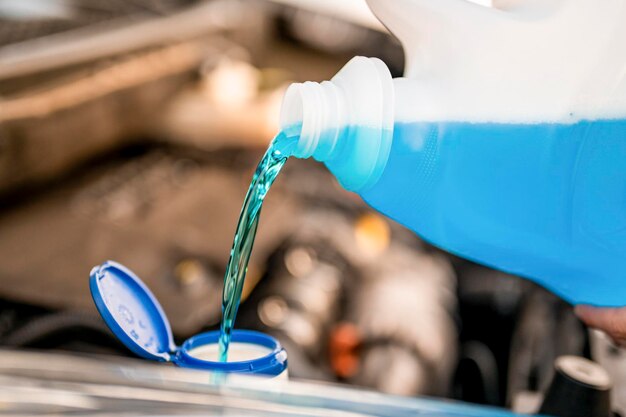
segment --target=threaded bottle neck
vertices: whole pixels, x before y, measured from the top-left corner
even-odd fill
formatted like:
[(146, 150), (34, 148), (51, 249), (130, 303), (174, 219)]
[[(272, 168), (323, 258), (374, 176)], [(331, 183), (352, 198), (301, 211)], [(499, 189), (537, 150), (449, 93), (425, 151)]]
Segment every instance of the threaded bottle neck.
[(319, 161), (324, 162), (346, 189), (353, 191), (361, 190), (376, 181), (380, 176), (387, 161), (391, 144), (394, 119), (394, 87), (389, 71), (383, 62), (375, 58), (355, 57), (338, 73), (331, 80), (319, 83), (309, 82), (293, 84), (287, 89), (283, 101), (280, 121), (281, 129), (289, 136), (299, 136), (296, 148), (292, 155), (302, 159), (312, 157)]
[(319, 161), (325, 162), (333, 153), (342, 130), (349, 123), (346, 119), (346, 101), (340, 88), (331, 81), (325, 81), (321, 83), (309, 82), (292, 84), (285, 93), (280, 123), (283, 130), (299, 136), (298, 143), (293, 155), (300, 158), (313, 157)]

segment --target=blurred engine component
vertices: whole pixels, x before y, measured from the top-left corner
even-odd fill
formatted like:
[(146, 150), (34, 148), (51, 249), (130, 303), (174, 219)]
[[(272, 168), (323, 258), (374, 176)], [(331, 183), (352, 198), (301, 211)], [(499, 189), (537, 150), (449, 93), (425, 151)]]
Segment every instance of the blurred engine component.
[(529, 292), (522, 304), (512, 338), (510, 355), (507, 387), (509, 404), (513, 401), (516, 394), (522, 392), (545, 392), (554, 377), (554, 364), (558, 357), (567, 355), (580, 356), (588, 356), (589, 349), (585, 328), (575, 316), (570, 306), (550, 293), (537, 289)]
[(454, 398), (483, 404), (502, 405), (506, 404), (506, 390), (513, 330), (525, 295), (534, 287), (527, 281), (459, 259), (453, 259), (458, 278), (459, 316), (461, 326), (459, 362), (455, 377)]
[[(324, 7), (324, 2), (316, 2), (280, 0), (279, 2), (296, 5), (305, 4), (303, 8), (286, 7), (282, 13), (283, 21), (283, 30), (286, 35), (308, 47), (334, 54), (344, 54), (370, 56), (374, 55), (385, 61), (394, 76), (401, 76), (403, 72), (404, 56), (400, 43), (387, 32), (377, 21), (371, 22), (371, 11), (362, 12), (365, 2), (346, 2), (340, 7)], [(346, 18), (346, 14), (354, 14), (352, 19)], [(367, 13), (364, 17), (358, 12)]]
[[(43, 181), (63, 173), (94, 156), (153, 134), (173, 97), (197, 77), (198, 70), (207, 60), (233, 53), (237, 42), (244, 41), (252, 48), (262, 43), (264, 22), (268, 17), (249, 2), (233, 1), (165, 1), (137, 0), (133, 2), (63, 2), (69, 13), (67, 18), (17, 20), (5, 18), (0, 33), (0, 187), (0, 192), (17, 189), (34, 181)], [(52, 24), (59, 21), (68, 23), (60, 25)]]
[(0, 21), (2, 25), (0, 40), (2, 46), (66, 32), (95, 24), (108, 24), (120, 18), (127, 18), (138, 19), (153, 16), (160, 16), (170, 14), (198, 2), (193, 0), (146, 0), (123, 2), (103, 2), (96, 0), (81, 0), (77, 1), (57, 0), (35, 1), (21, 2), (4, 1), (0, 2)]
[[(224, 153), (203, 156), (197, 151), (156, 147), (128, 149), (82, 171), (72, 181), (68, 180), (40, 195), (4, 211), (0, 217), (0, 297), (55, 309), (78, 309), (94, 311), (88, 290), (87, 275), (91, 267), (107, 259), (115, 259), (131, 267), (141, 275), (162, 302), (178, 335), (185, 336), (219, 320), (223, 269), (226, 263), (233, 231), (250, 175), (248, 167), (254, 164), (257, 153), (251, 153), (248, 159)], [(260, 265), (287, 232), (290, 223), (283, 219), (296, 216), (290, 199), (277, 188), (269, 202), (261, 227), (272, 233), (259, 233), (251, 265)]]
[[(456, 310), (454, 273), (443, 257), (418, 251), (404, 244), (395, 236), (407, 233), (399, 230), (392, 234), (388, 222), (381, 217), (367, 212), (357, 215), (339, 215), (327, 209), (314, 209), (303, 221), (283, 249), (273, 257), (268, 274), (250, 302), (257, 305), (256, 311), (250, 309), (245, 324), (275, 335), (288, 347), (291, 359), (295, 352), (301, 358), (296, 365), (290, 362), (290, 374), (295, 377), (333, 379), (337, 377), (347, 382), (399, 395), (444, 395), (448, 393), (455, 364), (457, 331), (454, 317)], [(398, 320), (399, 317), (411, 317), (410, 321)]]
[(586, 359), (575, 356), (560, 356), (555, 362), (555, 375), (547, 391), (539, 412), (542, 414), (563, 417), (612, 417), (611, 402), (611, 391), (612, 383), (608, 372), (598, 364)]
[(291, 6), (295, 10), (301, 10), (327, 16), (331, 16), (338, 20), (348, 22), (354, 25), (379, 31), (386, 32), (384, 27), (368, 7), (367, 3), (359, 0), (345, 0), (338, 4), (338, 3), (331, 0), (270, 0), (274, 2)]
[(613, 383), (612, 396), (611, 401), (615, 411), (622, 416), (626, 415), (626, 351), (616, 346), (607, 335), (599, 331), (591, 330), (589, 334), (591, 349), (591, 357), (608, 372)]
[(465, 261), (456, 259), (454, 263), (459, 276), (459, 294), (461, 329), (461, 352), (455, 380), (455, 398), (484, 404), (512, 406), (518, 412), (537, 412), (543, 396), (554, 375), (554, 362), (558, 356), (569, 355), (589, 357), (588, 339), (584, 327), (574, 315), (571, 307), (552, 294), (526, 280)]
[(385, 392), (403, 395), (449, 395), (449, 388), (456, 361), (457, 331), (455, 320), (456, 311), (455, 276), (447, 261), (441, 256), (425, 253), (420, 253), (398, 244), (393, 244), (382, 253), (366, 269), (366, 273), (362, 280), (354, 284), (348, 302), (346, 322), (353, 324), (359, 336), (359, 344), (355, 346), (358, 363), (351, 371), (345, 374), (345, 379), (354, 384), (372, 387)]

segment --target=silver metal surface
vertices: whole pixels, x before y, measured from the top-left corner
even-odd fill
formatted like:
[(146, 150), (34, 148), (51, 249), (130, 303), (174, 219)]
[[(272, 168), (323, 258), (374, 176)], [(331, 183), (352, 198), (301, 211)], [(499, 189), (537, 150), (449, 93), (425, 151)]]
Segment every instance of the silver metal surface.
[(424, 417), (513, 417), (513, 415), (499, 410), (431, 400), (396, 397), (333, 385), (326, 385), (289, 381), (278, 381), (246, 377), (232, 378), (220, 383), (212, 383), (210, 373), (178, 369), (163, 364), (152, 365), (132, 360), (121, 361), (107, 357), (83, 357), (55, 354), (18, 351), (0, 350), (0, 414), (74, 415), (209, 415), (354, 417), (359, 416), (399, 416), (418, 415)]

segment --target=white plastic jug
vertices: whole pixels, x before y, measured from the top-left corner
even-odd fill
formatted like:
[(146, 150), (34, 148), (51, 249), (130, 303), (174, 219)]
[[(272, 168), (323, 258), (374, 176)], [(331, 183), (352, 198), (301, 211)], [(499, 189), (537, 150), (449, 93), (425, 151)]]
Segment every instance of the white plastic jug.
[(407, 64), (404, 77), (392, 80), (386, 66), (377, 59), (356, 57), (329, 82), (293, 84), (285, 94), (280, 125), (286, 134), (299, 137), (295, 156), (323, 161), (344, 187), (359, 194), (371, 206), (408, 227), (433, 244), (461, 256), (535, 280), (571, 302), (611, 306), (626, 305), (626, 161), (626, 0), (498, 0), (491, 9), (463, 0), (367, 0), (372, 10), (404, 46)]

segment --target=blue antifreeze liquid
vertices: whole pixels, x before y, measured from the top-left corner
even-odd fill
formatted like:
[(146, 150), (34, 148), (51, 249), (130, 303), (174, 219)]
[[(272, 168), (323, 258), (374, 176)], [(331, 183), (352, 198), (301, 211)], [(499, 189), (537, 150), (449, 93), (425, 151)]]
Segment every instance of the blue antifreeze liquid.
[[(532, 279), (573, 303), (588, 303), (606, 306), (626, 305), (626, 120), (601, 120), (564, 124), (509, 124), (453, 122), (395, 124), (389, 159), (379, 180), (360, 194), (371, 206), (408, 227), (435, 245), (466, 258)], [(332, 172), (340, 172), (343, 168), (340, 159), (326, 162)]]
[(236, 230), (228, 264), (225, 273), (222, 300), (222, 318), (220, 327), (219, 348), (219, 358), (221, 362), (226, 362), (228, 357), (228, 349), (241, 297), (247, 269), (255, 238), (263, 202), (272, 184), (290, 155), (298, 138), (289, 136), (282, 132), (275, 137), (257, 166), (243, 204)]

